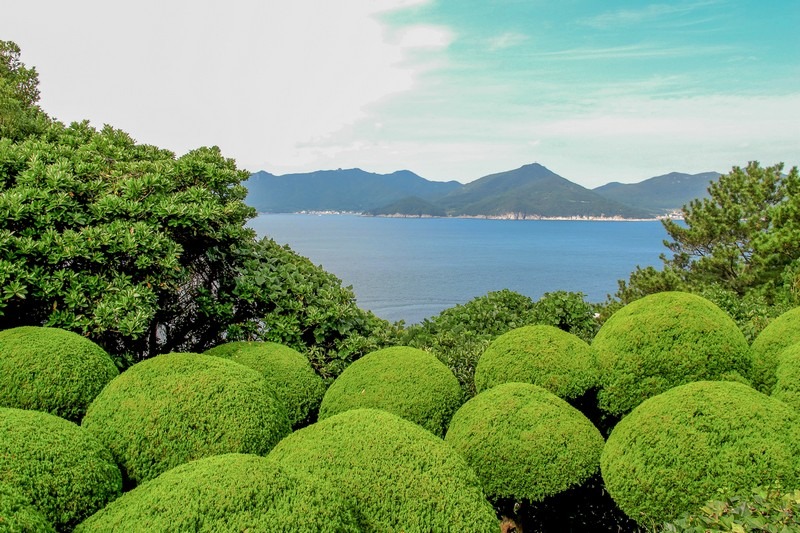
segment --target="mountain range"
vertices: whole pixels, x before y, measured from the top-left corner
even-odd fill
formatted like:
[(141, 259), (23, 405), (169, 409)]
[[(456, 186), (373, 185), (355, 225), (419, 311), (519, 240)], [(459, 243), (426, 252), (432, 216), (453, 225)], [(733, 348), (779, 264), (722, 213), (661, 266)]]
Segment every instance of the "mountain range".
[(694, 199), (706, 196), (709, 183), (721, 175), (713, 172), (692, 175), (675, 172), (631, 184), (613, 182), (591, 190), (561, 177), (537, 162), (517, 169), (485, 176), (467, 184), (429, 181), (407, 170), (386, 174), (369, 173), (360, 169), (330, 170), (277, 176), (264, 171), (253, 173), (245, 183), (249, 191), (246, 202), (260, 212), (275, 213), (314, 211), (356, 212), (379, 216), (458, 216), (521, 219), (563, 217), (590, 218), (653, 218), (677, 210)]

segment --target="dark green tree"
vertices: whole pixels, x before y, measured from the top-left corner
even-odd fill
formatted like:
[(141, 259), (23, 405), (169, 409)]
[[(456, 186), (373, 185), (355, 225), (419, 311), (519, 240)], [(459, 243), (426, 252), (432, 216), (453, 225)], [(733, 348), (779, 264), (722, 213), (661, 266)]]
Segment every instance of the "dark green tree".
[(47, 118), (37, 105), (39, 100), (38, 75), (34, 68), (27, 68), (20, 59), (20, 48), (13, 42), (0, 40), (0, 138), (4, 137), (16, 139), (41, 130), (47, 122)]

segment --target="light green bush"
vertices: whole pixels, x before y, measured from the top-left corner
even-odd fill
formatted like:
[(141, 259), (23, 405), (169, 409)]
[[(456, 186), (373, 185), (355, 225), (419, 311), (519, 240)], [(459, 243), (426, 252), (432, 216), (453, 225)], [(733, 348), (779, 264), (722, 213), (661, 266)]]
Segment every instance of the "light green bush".
[(284, 403), (291, 425), (296, 426), (306, 421), (310, 415), (318, 409), (325, 391), (324, 381), (314, 371), (306, 357), (292, 348), (272, 342), (254, 342), (241, 341), (221, 344), (203, 353), (229, 359), (261, 372), (280, 400)]
[(800, 343), (797, 343), (782, 351), (779, 356), (779, 361), (776, 372), (776, 382), (772, 394), (772, 396), (782, 401), (799, 410), (800, 410)]
[(134, 485), (153, 478), (182, 463), (208, 456), (229, 453), (249, 453), (264, 455), (291, 430), (285, 409), (260, 373), (230, 360), (199, 354), (164, 354), (138, 363), (113, 380), (92, 403), (83, 421), (83, 426), (109, 448), (128, 482)]
[(538, 501), (580, 484), (598, 472), (600, 454), (605, 443), (599, 431), (584, 415), (560, 398), (541, 387), (525, 383), (504, 383), (481, 393), (464, 404), (453, 417), (445, 441), (465, 457), (468, 463), (476, 472), (488, 497), (493, 499), (509, 498)]
[(200, 459), (179, 466), (125, 494), (80, 525), (75, 532), (134, 531), (183, 531), (206, 532), (239, 531), (299, 532), (316, 533), (324, 531), (357, 532), (355, 514), (331, 486), (309, 475), (292, 472), (269, 462), (263, 457), (240, 454), (227, 454)]
[(461, 404), (462, 394), (458, 381), (448, 368), (430, 353), (411, 347), (392, 347), (373, 352), (354, 362), (338, 377), (325, 394), (319, 412), (320, 420), (351, 409), (364, 408), (382, 409), (418, 424), (438, 436), (443, 437), (451, 417)]
[(367, 532), (399, 531), (412, 532), (446, 531), (461, 532), (496, 532), (499, 526), (494, 511), (483, 495), (478, 479), (460, 455), (439, 438), (415, 424), (385, 411), (372, 409), (355, 409), (331, 417), (297, 431), (280, 442), (266, 458), (292, 471), (303, 471), (327, 480), (344, 497), (356, 502), (360, 530)]
[(753, 361), (752, 378), (753, 386), (762, 392), (770, 394), (776, 382), (776, 372), (779, 354), (785, 349), (794, 344), (800, 342), (800, 306), (782, 314), (765, 327), (752, 343), (751, 350)]
[[(19, 492), (25, 500), (58, 530), (69, 531), (77, 524), (120, 494), (122, 486), (121, 474), (108, 450), (88, 432), (71, 422), (43, 412), (10, 408), (0, 408), (0, 486), (7, 485)], [(7, 504), (13, 509), (17, 507), (13, 503), (0, 505), (0, 510)]]
[(55, 533), (53, 526), (46, 520), (44, 516), (31, 505), (29, 500), (19, 490), (12, 486), (4, 483), (0, 483), (0, 531), (4, 531), (24, 533), (30, 532)]
[(624, 307), (611, 316), (601, 328), (592, 344), (599, 365), (601, 389), (598, 395), (600, 409), (612, 415), (622, 415), (630, 411), (644, 400), (678, 385), (695, 381), (726, 379), (744, 381), (750, 370), (751, 360), (746, 340), (732, 319), (711, 302), (699, 296), (680, 292), (664, 292), (647, 296)]
[(493, 341), (480, 358), (475, 373), (476, 389), (481, 392), (502, 383), (513, 382), (529, 383), (543, 387), (561, 398), (570, 399), (578, 397), (597, 384), (598, 377), (596, 361), (588, 344), (579, 338), (556, 327), (545, 325), (519, 327), (502, 335)]
[(95, 343), (75, 333), (55, 328), (24, 326), (0, 331), (0, 406), (43, 411), (79, 423), (90, 403), (110, 380), (118, 375), (118, 371), (109, 355)]
[(642, 524), (657, 523), (675, 519), (683, 513), (696, 513), (708, 500), (748, 494), (752, 488), (778, 482), (788, 489), (800, 488), (800, 412), (741, 383), (717, 381), (701, 381), (680, 386), (647, 400), (622, 419), (613, 430), (602, 453), (601, 468), (607, 490), (623, 512)]

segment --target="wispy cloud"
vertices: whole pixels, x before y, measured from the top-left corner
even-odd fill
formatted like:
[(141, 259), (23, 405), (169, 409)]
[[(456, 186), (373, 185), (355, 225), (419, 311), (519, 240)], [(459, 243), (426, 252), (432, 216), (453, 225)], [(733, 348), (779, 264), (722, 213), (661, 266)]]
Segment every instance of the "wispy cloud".
[(600, 48), (577, 48), (536, 54), (536, 57), (544, 59), (556, 59), (560, 61), (571, 61), (605, 59), (621, 59), (667, 57), (680, 57), (729, 53), (733, 48), (729, 46), (716, 45), (712, 46), (686, 46), (658, 47), (650, 45), (636, 44), (632, 45)]
[(607, 12), (599, 15), (582, 19), (578, 22), (582, 25), (598, 29), (612, 29), (623, 26), (644, 24), (651, 21), (663, 19), (667, 17), (683, 16), (704, 8), (722, 3), (721, 0), (704, 0), (696, 2), (672, 4), (651, 4), (638, 9), (624, 9)]
[(515, 32), (507, 32), (500, 35), (493, 37), (488, 40), (488, 49), (493, 52), (506, 49), (520, 45), (526, 42), (529, 38), (527, 35)]

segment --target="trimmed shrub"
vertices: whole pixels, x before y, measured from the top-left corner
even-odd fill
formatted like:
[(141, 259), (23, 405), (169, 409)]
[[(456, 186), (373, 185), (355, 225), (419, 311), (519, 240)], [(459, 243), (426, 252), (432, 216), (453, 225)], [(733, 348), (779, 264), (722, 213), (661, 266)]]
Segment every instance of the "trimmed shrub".
[(483, 495), (477, 477), (459, 454), (439, 438), (415, 424), (385, 411), (372, 409), (356, 409), (339, 414), (297, 431), (280, 442), (267, 457), (268, 461), (277, 463), (293, 471), (303, 471), (324, 479), (336, 488), (337, 492), (351, 501), (358, 516), (360, 531), (446, 531), (497, 532), (498, 524), (494, 511)]
[[(7, 485), (20, 493), (21, 498), (6, 502), (6, 496), (0, 497), (2, 511), (18, 509), (27, 502), (58, 530), (71, 530), (75, 525), (118, 496), (122, 487), (121, 474), (108, 450), (87, 431), (67, 420), (42, 412), (0, 407), (0, 486)], [(16, 512), (17, 520), (39, 521), (31, 512), (25, 517)]]
[(652, 524), (675, 519), (683, 513), (696, 513), (708, 500), (748, 494), (752, 488), (778, 482), (788, 488), (800, 488), (800, 413), (782, 402), (764, 395), (741, 383), (702, 381), (679, 386), (645, 401), (619, 422), (610, 435), (601, 458), (601, 470), (608, 492), (627, 515), (643, 524)]
[(258, 456), (239, 454), (226, 454), (201, 459), (181, 465), (138, 487), (116, 500), (80, 525), (75, 532), (130, 531), (187, 531), (206, 532), (229, 531), (284, 531), (316, 533), (321, 531), (358, 532), (355, 515), (332, 487), (310, 476), (289, 471)]
[(91, 402), (100, 392), (106, 384), (119, 374), (111, 357), (95, 343), (75, 333), (55, 328), (27, 326), (0, 331), (0, 406), (43, 411), (79, 423)]
[(800, 343), (800, 306), (782, 314), (767, 325), (752, 343), (751, 350), (753, 361), (752, 377), (753, 387), (769, 395), (776, 383), (776, 372), (779, 356), (783, 350), (796, 343)]
[(354, 362), (334, 382), (324, 396), (319, 413), (320, 420), (351, 409), (366, 408), (382, 409), (418, 424), (438, 436), (443, 437), (451, 417), (461, 404), (463, 395), (457, 379), (446, 366), (430, 353), (411, 347), (392, 347), (373, 352)]
[(565, 401), (541, 387), (525, 383), (503, 383), (479, 394), (461, 407), (454, 416), (446, 436), (445, 441), (465, 457), (468, 463), (476, 472), (488, 497), (494, 500), (501, 498), (538, 501), (584, 482), (599, 470), (599, 460), (604, 441), (600, 433), (588, 419)]
[(682, 292), (664, 292), (647, 296), (624, 307), (615, 313), (601, 328), (592, 344), (599, 365), (601, 390), (598, 394), (599, 407), (615, 417), (627, 413), (646, 399), (679, 385), (695, 381), (724, 379), (744, 381), (749, 372), (751, 361), (746, 340), (731, 318), (715, 305), (702, 297)]
[(307, 358), (298, 351), (286, 346), (271, 342), (254, 342), (240, 341), (222, 344), (203, 353), (230, 359), (260, 372), (274, 390), (278, 398), (284, 403), (290, 423), (294, 427), (304, 422), (318, 409), (325, 392), (325, 386), (322, 378), (315, 373)]
[(8, 484), (0, 483), (0, 530), (15, 532), (32, 532), (55, 533), (53, 526), (46, 520), (44, 516), (31, 505), (29, 499), (23, 496), (19, 490)]
[(800, 343), (797, 343), (782, 351), (779, 357), (779, 361), (776, 372), (776, 382), (772, 392), (772, 396), (788, 404), (796, 409), (800, 410)]
[(108, 447), (119, 465), (127, 483), (134, 485), (153, 478), (178, 465), (199, 458), (227, 453), (249, 453), (264, 455), (291, 430), (285, 409), (260, 373), (237, 363), (217, 357), (186, 353), (161, 355), (134, 365), (109, 384), (90, 406), (82, 425)]
[(546, 325), (537, 325), (518, 328), (502, 335), (493, 341), (480, 358), (475, 373), (476, 389), (481, 392), (500, 384), (510, 382), (528, 383), (540, 386), (561, 398), (568, 399), (577, 398), (596, 385), (598, 380), (597, 369), (593, 354), (588, 344), (576, 336), (555, 327)]

